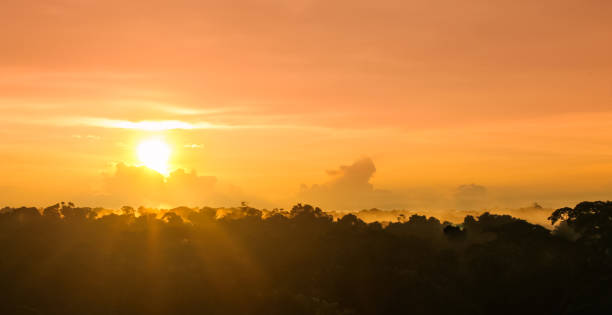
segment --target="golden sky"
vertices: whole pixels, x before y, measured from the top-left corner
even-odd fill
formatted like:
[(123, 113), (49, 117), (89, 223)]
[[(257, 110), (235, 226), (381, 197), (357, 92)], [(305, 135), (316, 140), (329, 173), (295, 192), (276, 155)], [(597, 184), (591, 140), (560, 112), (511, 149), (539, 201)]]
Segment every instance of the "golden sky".
[[(0, 4), (0, 204), (5, 205), (44, 205), (63, 200), (91, 206), (236, 205), (242, 200), (261, 207), (286, 207), (297, 202), (311, 202), (329, 209), (394, 208), (449, 208), (518, 207), (537, 202), (549, 207), (571, 205), (580, 200), (609, 199), (612, 194), (612, 6), (611, 0), (471, 1), (437, 0), (330, 1), (296, 0), (192, 1), (3, 0)], [(150, 138), (163, 139), (172, 150), (167, 178), (140, 166), (137, 147)]]

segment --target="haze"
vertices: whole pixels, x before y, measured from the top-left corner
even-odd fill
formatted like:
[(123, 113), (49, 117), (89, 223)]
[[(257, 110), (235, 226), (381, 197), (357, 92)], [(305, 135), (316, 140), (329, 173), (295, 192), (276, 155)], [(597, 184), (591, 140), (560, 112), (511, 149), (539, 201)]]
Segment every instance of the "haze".
[[(4, 0), (0, 6), (0, 151), (0, 200), (8, 206), (44, 206), (63, 200), (94, 206), (233, 206), (244, 200), (257, 207), (287, 207), (298, 202), (310, 202), (329, 210), (388, 209), (471, 209), (524, 207), (536, 202), (552, 209), (585, 200), (609, 199), (612, 183), (612, 2), (597, 0), (487, 1), (273, 1), (81, 1), (71, 0), (25, 1)], [(140, 165), (137, 146), (150, 137), (162, 137), (172, 150), (167, 178)]]

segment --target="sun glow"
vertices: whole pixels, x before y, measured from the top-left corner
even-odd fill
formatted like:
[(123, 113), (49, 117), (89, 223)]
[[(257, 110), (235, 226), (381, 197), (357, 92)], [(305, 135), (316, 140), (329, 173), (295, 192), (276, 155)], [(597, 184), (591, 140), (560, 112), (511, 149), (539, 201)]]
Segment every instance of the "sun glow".
[(163, 175), (167, 176), (169, 172), (168, 167), (168, 163), (171, 153), (171, 149), (167, 143), (160, 139), (151, 139), (143, 141), (139, 144), (137, 149), (138, 155), (139, 160), (147, 167), (156, 171)]

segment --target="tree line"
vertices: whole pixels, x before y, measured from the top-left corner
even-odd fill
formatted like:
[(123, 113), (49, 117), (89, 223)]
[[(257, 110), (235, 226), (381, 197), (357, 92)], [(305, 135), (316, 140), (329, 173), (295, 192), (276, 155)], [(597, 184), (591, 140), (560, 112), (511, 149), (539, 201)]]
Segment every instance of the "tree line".
[(336, 219), (318, 207), (299, 204), (288, 210), (261, 210), (245, 205), (228, 209), (182, 207), (164, 211), (126, 207), (116, 211), (75, 206), (71, 203), (61, 203), (42, 209), (24, 207), (0, 209), (0, 313), (5, 314), (612, 314), (612, 202), (582, 202), (573, 208), (558, 209), (549, 215), (553, 230), (507, 215), (484, 214), (467, 217), (458, 225), (421, 215), (401, 216), (392, 222), (364, 222), (352, 213)]

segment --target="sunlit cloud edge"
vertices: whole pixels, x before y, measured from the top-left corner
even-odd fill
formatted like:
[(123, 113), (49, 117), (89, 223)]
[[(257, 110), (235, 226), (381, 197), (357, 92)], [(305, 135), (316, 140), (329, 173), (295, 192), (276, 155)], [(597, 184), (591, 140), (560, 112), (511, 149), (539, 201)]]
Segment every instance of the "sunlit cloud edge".
[(137, 121), (121, 120), (117, 120), (101, 118), (76, 118), (70, 120), (72, 125), (82, 125), (106, 128), (119, 129), (127, 129), (149, 131), (183, 130), (208, 129), (233, 129), (240, 128), (240, 126), (219, 125), (206, 122), (196, 122), (194, 123), (176, 120), (163, 120), (159, 121), (147, 120)]

